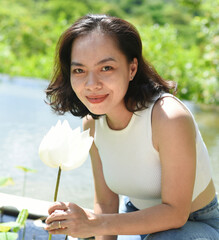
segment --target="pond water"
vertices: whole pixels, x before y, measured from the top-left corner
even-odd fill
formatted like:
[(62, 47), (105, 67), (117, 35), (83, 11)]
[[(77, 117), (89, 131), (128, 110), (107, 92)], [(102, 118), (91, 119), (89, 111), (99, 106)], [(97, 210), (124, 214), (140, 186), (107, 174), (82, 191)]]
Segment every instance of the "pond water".
[[(57, 169), (53, 169), (48, 167), (41, 162), (38, 155), (38, 147), (43, 137), (48, 131), (52, 125), (55, 125), (58, 119), (62, 120), (67, 119), (73, 129), (81, 125), (81, 120), (71, 115), (58, 116), (53, 113), (48, 105), (44, 103), (45, 97), (44, 90), (49, 83), (43, 80), (37, 79), (19, 78), (21, 77), (11, 78), (6, 75), (0, 75), (0, 177), (13, 177), (15, 185), (0, 188), (1, 192), (9, 193), (17, 195), (22, 195), (23, 189), (23, 172), (15, 167), (22, 166), (37, 170), (37, 172), (27, 174), (27, 181), (25, 189), (25, 196), (45, 200), (52, 201), (56, 181)], [(58, 200), (63, 201), (72, 201), (84, 207), (93, 208), (93, 193), (94, 191), (90, 161), (88, 159), (80, 168), (70, 171), (62, 172), (61, 181), (59, 191)], [(211, 159), (213, 175), (217, 191), (219, 190), (219, 178), (218, 174), (219, 168), (219, 111), (217, 107), (213, 110), (206, 107), (201, 107), (186, 101), (187, 105), (195, 115), (205, 142), (208, 148)]]

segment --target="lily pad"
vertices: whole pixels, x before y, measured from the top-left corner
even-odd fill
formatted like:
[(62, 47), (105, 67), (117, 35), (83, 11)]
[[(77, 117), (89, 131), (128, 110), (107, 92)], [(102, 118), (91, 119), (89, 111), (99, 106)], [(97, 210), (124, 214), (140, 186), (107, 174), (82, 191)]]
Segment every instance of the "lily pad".
[(0, 239), (3, 240), (16, 240), (18, 238), (18, 234), (13, 232), (9, 232), (5, 233), (0, 233)]
[(34, 169), (29, 168), (22, 166), (16, 166), (16, 168), (21, 170), (25, 172), (38, 172)]
[(15, 229), (20, 227), (20, 224), (16, 222), (7, 222), (5, 223), (0, 223), (0, 232), (7, 232), (12, 229)]
[(10, 177), (0, 177), (0, 187), (2, 187), (10, 185), (14, 185), (14, 182), (12, 178)]

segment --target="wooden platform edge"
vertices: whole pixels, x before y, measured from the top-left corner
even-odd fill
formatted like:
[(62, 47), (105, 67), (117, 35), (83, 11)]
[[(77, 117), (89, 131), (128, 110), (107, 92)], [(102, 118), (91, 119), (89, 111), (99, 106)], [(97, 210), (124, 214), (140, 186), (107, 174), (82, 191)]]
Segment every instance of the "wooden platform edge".
[(26, 197), (18, 196), (10, 194), (2, 193), (0, 191), (0, 209), (4, 209), (4, 210), (15, 214), (19, 212), (23, 209), (27, 209), (29, 213), (29, 215), (35, 216), (35, 218), (48, 216), (48, 209), (52, 202), (36, 199)]

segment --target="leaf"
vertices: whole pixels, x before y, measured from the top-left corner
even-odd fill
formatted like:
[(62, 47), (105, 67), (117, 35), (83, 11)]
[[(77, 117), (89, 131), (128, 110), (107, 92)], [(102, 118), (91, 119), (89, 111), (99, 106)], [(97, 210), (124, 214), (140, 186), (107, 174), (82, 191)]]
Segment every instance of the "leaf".
[(0, 187), (4, 187), (10, 185), (14, 185), (14, 182), (12, 178), (10, 177), (0, 177)]
[(0, 232), (7, 232), (12, 228), (10, 226), (0, 225)]
[(0, 233), (0, 240), (16, 240), (18, 238), (18, 234), (13, 232), (8, 232), (6, 233)]
[[(26, 220), (28, 216), (28, 211), (27, 209), (23, 209), (19, 214), (16, 220), (16, 222), (12, 222), (0, 223), (0, 232), (5, 232), (5, 233), (12, 229), (14, 233), (18, 232), (20, 229), (20, 228), (25, 226)], [(8, 240), (13, 239), (17, 239), (13, 237), (16, 235), (12, 235), (11, 237), (13, 238), (8, 238)], [(2, 240), (1, 236), (0, 239), (1, 240)]]
[(18, 228), (20, 227), (20, 224), (16, 222), (7, 222), (5, 223), (0, 223), (0, 232), (7, 232), (11, 229)]
[(37, 172), (37, 170), (29, 168), (22, 166), (16, 166), (16, 168), (25, 172)]

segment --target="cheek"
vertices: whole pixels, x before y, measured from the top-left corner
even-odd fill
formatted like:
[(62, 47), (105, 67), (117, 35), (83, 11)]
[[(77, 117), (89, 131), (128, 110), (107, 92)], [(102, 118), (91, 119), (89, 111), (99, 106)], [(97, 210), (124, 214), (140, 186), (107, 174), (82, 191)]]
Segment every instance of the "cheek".
[(76, 95), (81, 102), (83, 102), (83, 93), (82, 95), (83, 88), (82, 84), (81, 84), (77, 81), (71, 80), (71, 86)]
[(74, 92), (77, 94), (80, 89), (80, 84), (76, 81), (73, 79), (71, 79), (71, 86)]

